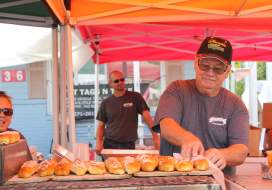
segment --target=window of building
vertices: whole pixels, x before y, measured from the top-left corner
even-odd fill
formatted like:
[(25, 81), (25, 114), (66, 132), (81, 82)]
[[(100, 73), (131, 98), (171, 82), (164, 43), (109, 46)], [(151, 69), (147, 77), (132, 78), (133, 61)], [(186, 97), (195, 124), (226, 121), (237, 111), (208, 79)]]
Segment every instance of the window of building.
[(28, 64), (27, 68), (28, 76), (28, 80), (29, 98), (32, 99), (46, 99), (47, 95), (46, 90), (47, 92), (46, 81), (46, 67), (45, 62), (37, 62), (29, 64)]

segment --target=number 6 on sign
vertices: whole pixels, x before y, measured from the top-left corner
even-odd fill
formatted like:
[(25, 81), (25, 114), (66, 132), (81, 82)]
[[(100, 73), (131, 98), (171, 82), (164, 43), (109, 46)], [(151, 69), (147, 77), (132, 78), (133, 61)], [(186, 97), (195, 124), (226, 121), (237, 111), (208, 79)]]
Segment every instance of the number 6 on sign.
[(16, 72), (16, 77), (17, 81), (23, 81), (25, 77), (23, 76), (25, 76), (23, 72), (25, 71), (19, 70)]

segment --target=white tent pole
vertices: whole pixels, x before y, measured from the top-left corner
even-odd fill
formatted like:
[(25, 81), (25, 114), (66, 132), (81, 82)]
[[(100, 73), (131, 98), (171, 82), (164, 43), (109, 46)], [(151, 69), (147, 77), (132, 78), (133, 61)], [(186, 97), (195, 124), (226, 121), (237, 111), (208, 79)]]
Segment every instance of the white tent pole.
[(61, 117), (60, 144), (65, 147), (67, 148), (67, 127), (66, 129), (67, 123), (67, 115), (66, 110), (67, 112), (67, 106), (66, 101), (67, 103), (67, 96), (66, 98), (67, 93), (66, 89), (67, 83), (66, 70), (66, 54), (65, 50), (66, 42), (65, 32), (65, 28), (64, 26), (60, 26), (60, 40), (61, 44), (60, 49), (60, 57), (61, 61), (60, 74), (60, 113)]
[(133, 79), (134, 83), (134, 91), (141, 93), (140, 92), (140, 62), (138, 61), (133, 61), (133, 67), (134, 81)]
[(226, 79), (224, 82), (224, 85), (223, 83), (224, 88), (228, 89), (229, 91), (230, 87), (230, 77), (231, 73)]
[(95, 90), (94, 103), (95, 101), (94, 110), (94, 117), (95, 131), (95, 135), (96, 133), (97, 128), (96, 128), (98, 123), (96, 119), (96, 115), (98, 111), (98, 103), (99, 99), (98, 101), (99, 95), (99, 52), (100, 54), (99, 46), (99, 36), (96, 36), (96, 39), (94, 43), (95, 51), (95, 80), (96, 78), (95, 83)]
[(250, 71), (249, 84), (249, 105), (250, 111), (249, 109), (250, 121), (251, 125), (258, 127), (258, 119), (257, 94), (257, 63), (255, 62), (249, 62), (248, 65), (250, 67), (251, 73)]
[[(134, 81), (133, 79), (134, 85), (134, 91), (141, 93), (140, 92), (140, 62), (138, 61), (133, 61), (133, 69)], [(144, 132), (143, 125), (141, 121), (141, 117), (139, 115), (138, 117), (139, 125), (138, 129), (139, 139), (139, 145), (144, 145)]]
[(65, 34), (66, 40), (66, 56), (67, 74), (68, 83), (67, 84), (68, 94), (67, 92), (69, 104), (69, 112), (68, 110), (69, 116), (69, 123), (68, 128), (69, 141), (70, 145), (69, 148), (75, 153), (76, 142), (76, 138), (75, 119), (74, 98), (74, 86), (73, 73), (72, 54), (72, 34), (71, 27), (69, 24), (65, 24), (65, 30), (66, 36)]
[[(235, 93), (235, 78), (233, 72), (230, 78), (230, 91), (234, 93)], [(234, 67), (235, 66), (233, 61), (232, 63), (232, 67)]]
[(166, 65), (165, 61), (160, 61), (160, 77), (161, 91), (160, 93), (162, 94), (166, 88), (166, 76), (165, 78), (166, 74)]
[(266, 80), (272, 80), (272, 62), (266, 62)]
[(53, 144), (58, 144), (60, 143), (59, 124), (59, 90), (58, 85), (59, 87), (58, 68), (58, 29), (53, 27), (52, 32), (52, 69), (53, 67), (52, 71), (53, 75), (52, 74), (53, 82), (53, 96), (52, 94), (53, 100), (53, 140)]

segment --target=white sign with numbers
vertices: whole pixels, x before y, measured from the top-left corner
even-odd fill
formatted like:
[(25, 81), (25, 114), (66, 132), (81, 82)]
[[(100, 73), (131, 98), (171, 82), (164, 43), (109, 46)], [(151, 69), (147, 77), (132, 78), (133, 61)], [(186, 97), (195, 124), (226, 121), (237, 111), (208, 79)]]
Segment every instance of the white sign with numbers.
[(26, 81), (26, 74), (25, 70), (21, 69), (22, 70), (2, 70), (1, 77), (2, 75), (2, 82), (22, 82)]

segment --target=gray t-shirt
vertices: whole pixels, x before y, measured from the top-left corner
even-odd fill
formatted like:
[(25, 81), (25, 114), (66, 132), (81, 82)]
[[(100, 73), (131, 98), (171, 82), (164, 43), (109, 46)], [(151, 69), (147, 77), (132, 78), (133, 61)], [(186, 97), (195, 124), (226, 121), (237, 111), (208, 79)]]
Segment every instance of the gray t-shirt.
[(138, 137), (137, 133), (138, 123), (138, 114), (142, 114), (145, 110), (149, 110), (148, 106), (143, 98), (140, 93), (134, 92), (126, 91), (124, 95), (120, 97), (111, 96), (104, 100), (102, 102), (97, 115), (96, 119), (105, 123), (106, 127), (104, 133), (105, 138), (119, 142), (135, 142)]
[[(249, 117), (248, 112), (244, 104), (239, 97), (221, 87), (219, 94), (214, 97), (209, 97), (199, 92), (196, 87), (195, 80), (179, 80), (170, 84), (161, 97), (155, 118), (155, 125), (158, 125), (161, 119), (168, 117), (172, 118), (184, 128), (197, 136), (202, 142), (205, 149), (212, 148), (223, 148), (235, 144), (243, 144), (247, 145), (248, 143)], [(162, 155), (171, 155), (175, 152), (180, 152), (180, 147), (174, 146), (164, 139), (162, 137), (161, 142), (161, 149), (160, 151)]]

